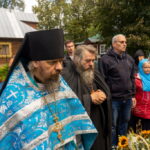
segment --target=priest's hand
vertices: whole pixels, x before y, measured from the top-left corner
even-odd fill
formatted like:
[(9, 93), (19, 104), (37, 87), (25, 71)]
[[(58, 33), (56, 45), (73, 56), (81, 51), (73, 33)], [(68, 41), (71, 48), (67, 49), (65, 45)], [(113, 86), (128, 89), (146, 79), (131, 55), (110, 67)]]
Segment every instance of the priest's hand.
[(102, 102), (106, 100), (106, 95), (103, 91), (99, 90), (95, 91), (94, 90), (91, 94), (91, 98), (93, 103), (96, 104), (101, 104)]

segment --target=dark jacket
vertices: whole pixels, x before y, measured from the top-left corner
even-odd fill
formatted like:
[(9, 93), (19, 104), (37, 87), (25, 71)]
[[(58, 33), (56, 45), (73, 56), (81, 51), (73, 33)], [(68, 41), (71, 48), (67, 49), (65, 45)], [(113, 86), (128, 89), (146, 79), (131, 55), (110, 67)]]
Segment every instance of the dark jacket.
[(101, 68), (98, 69), (104, 74), (104, 76), (106, 81), (110, 88), (112, 99), (117, 100), (125, 100), (133, 97), (135, 92), (134, 79), (134, 61), (132, 58), (132, 57), (125, 53), (121, 54), (123, 55), (121, 56), (113, 51), (113, 49), (112, 49), (108, 51), (108, 53), (101, 58), (100, 63)]
[(73, 61), (72, 60), (70, 56), (69, 57), (68, 52), (64, 57), (63, 66), (65, 67), (69, 64), (71, 64), (69, 63)]

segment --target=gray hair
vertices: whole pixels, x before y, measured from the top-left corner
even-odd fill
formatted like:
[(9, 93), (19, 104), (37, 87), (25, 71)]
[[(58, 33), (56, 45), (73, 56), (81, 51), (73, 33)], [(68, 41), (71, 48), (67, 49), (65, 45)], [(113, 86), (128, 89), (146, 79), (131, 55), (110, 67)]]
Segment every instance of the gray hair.
[(114, 36), (113, 36), (112, 40), (112, 44), (117, 41), (117, 39), (121, 36), (125, 37), (126, 36), (122, 34), (118, 34)]
[(95, 54), (96, 58), (97, 56), (97, 50), (94, 46), (90, 45), (80, 45), (79, 47), (78, 45), (74, 53), (74, 58), (78, 57), (78, 58), (82, 59), (84, 55), (85, 51), (87, 51), (93, 54)]
[(29, 68), (30, 73), (34, 73), (35, 69), (34, 65), (33, 64), (34, 61), (30, 61), (28, 65), (28, 70)]

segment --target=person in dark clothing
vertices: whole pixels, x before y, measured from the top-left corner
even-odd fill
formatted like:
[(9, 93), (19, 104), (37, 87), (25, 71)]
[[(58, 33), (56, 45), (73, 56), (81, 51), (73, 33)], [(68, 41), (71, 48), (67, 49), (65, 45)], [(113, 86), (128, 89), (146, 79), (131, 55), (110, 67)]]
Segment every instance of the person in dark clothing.
[(65, 42), (65, 46), (67, 51), (67, 55), (72, 59), (74, 54), (75, 49), (75, 45), (73, 41), (69, 40)]
[(63, 66), (66, 66), (68, 62), (69, 63), (71, 61), (72, 61), (75, 49), (75, 45), (73, 41), (69, 40), (65, 42), (65, 47), (67, 52), (64, 58)]
[(139, 61), (145, 58), (144, 52), (140, 49), (136, 51), (134, 55), (135, 65), (135, 72), (138, 73), (138, 67)]
[(132, 101), (135, 106), (135, 101), (136, 101), (134, 97), (135, 90), (134, 81), (134, 61), (131, 56), (129, 56), (126, 52), (125, 53), (127, 44), (126, 43), (126, 39), (124, 35), (121, 34), (114, 36), (112, 40), (112, 46), (113, 48), (108, 51), (108, 53), (101, 58), (101, 64), (102, 68), (99, 68), (102, 73), (104, 74), (105, 80), (107, 83), (110, 89), (112, 97), (112, 147), (116, 147), (118, 142), (118, 135), (126, 135), (127, 131), (128, 123), (130, 119), (132, 105)]
[(99, 72), (94, 69), (94, 61), (96, 58), (96, 50), (93, 46), (89, 45), (81, 45), (83, 46), (78, 46), (74, 54), (74, 58), (72, 62), (71, 60), (68, 66), (63, 69), (62, 75), (72, 89), (77, 95), (81, 101), (86, 110), (98, 131), (99, 133), (97, 138), (94, 144), (91, 149), (94, 150), (110, 150), (111, 148), (111, 113), (110, 94), (109, 89), (104, 80)]

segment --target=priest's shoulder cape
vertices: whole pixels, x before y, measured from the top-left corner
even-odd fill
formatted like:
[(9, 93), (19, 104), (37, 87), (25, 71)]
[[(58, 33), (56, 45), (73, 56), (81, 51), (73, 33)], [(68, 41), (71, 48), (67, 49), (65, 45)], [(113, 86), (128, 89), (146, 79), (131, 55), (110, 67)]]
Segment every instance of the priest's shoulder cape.
[[(21, 149), (28, 150), (32, 149), (37, 150), (44, 150), (48, 149), (53, 150), (62, 148), (66, 150), (82, 149), (89, 150), (93, 143), (96, 137), (97, 132), (85, 110), (79, 100), (74, 93), (69, 87), (62, 77), (60, 77), (60, 87), (58, 91), (56, 91), (56, 100), (54, 100), (52, 96), (45, 91), (39, 90), (39, 88), (34, 85), (29, 78), (21, 62), (15, 67), (8, 80), (7, 84), (3, 90), (1, 94), (0, 101), (0, 150), (19, 150)], [(57, 133), (52, 130), (55, 125), (53, 118), (55, 112), (59, 118), (59, 122), (62, 124), (63, 128), (61, 131), (63, 142), (60, 141), (57, 137)], [(76, 136), (81, 135), (80, 139), (82, 139), (82, 143), (76, 141)], [(47, 103), (44, 102), (44, 98), (47, 99)]]

